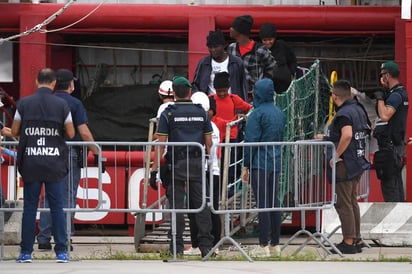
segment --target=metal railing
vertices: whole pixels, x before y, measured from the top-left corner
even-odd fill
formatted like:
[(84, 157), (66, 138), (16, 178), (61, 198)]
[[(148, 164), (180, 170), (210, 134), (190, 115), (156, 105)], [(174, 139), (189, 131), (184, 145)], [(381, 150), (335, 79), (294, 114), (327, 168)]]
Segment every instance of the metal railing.
[[(80, 186), (77, 195), (77, 208), (66, 208), (65, 212), (75, 212), (76, 220), (96, 222), (110, 216), (118, 217), (120, 213), (127, 213), (127, 222), (135, 225), (135, 233), (144, 234), (145, 225), (148, 221), (154, 223), (163, 221), (162, 216), (166, 214), (171, 215), (172, 239), (176, 236), (176, 220), (177, 214), (198, 213), (208, 207), (214, 213), (224, 217), (224, 233), (221, 239), (204, 259), (208, 258), (217, 247), (227, 240), (233, 243), (248, 260), (252, 260), (249, 256), (231, 236), (230, 226), (234, 221), (229, 218), (237, 214), (244, 215), (246, 221), (249, 216), (264, 212), (281, 212), (292, 211), (301, 212), (303, 216), (307, 210), (319, 212), (323, 209), (332, 207), (334, 203), (334, 181), (328, 182), (326, 178), (326, 160), (324, 155), (325, 149), (330, 149), (335, 156), (335, 149), (332, 143), (326, 142), (301, 142), (253, 143), (228, 143), (215, 145), (212, 149), (233, 149), (237, 151), (234, 155), (237, 168), (240, 170), (244, 147), (274, 149), (280, 153), (275, 164), (276, 171), (279, 171), (279, 186), (290, 191), (278, 193), (279, 205), (272, 204), (264, 208), (257, 207), (254, 194), (249, 184), (239, 183), (239, 190), (237, 194), (232, 196), (228, 191), (223, 189), (223, 181), (229, 179), (222, 174), (218, 176), (219, 194), (219, 206), (215, 207), (208, 199), (213, 200), (215, 188), (212, 183), (207, 188), (206, 169), (206, 159), (201, 145), (197, 143), (190, 143), (128, 142), (106, 142), (88, 143), (82, 142), (68, 143), (72, 146), (83, 145), (85, 150), (87, 145), (97, 145), (103, 152), (101, 156), (105, 157), (106, 172), (101, 173), (102, 163), (95, 167), (90, 166), (91, 158), (85, 161), (85, 166), (82, 170)], [(165, 145), (168, 147), (168, 151), (173, 152), (176, 148), (184, 146), (186, 152), (194, 148), (202, 152), (198, 155), (201, 159), (201, 205), (194, 207), (189, 205), (191, 174), (188, 170), (186, 179), (188, 195), (183, 207), (176, 208), (173, 204), (165, 205), (165, 190), (159, 183), (157, 192), (148, 186), (149, 173), (148, 169), (154, 158), (154, 148)], [(6, 192), (9, 200), (19, 201), (19, 197), (21, 181), (15, 168), (15, 160), (6, 156), (3, 170), (7, 170), (10, 183)], [(304, 228), (304, 219), (301, 232), (306, 234), (328, 252), (320, 238), (334, 246), (320, 231), (317, 226), (316, 233), (311, 233)], [(175, 180), (175, 162), (171, 161), (171, 189), (183, 179)], [(1, 208), (0, 213), (22, 211), (22, 208)], [(17, 143), (3, 143), (12, 149)], [(174, 259), (177, 259), (177, 251), (174, 245), (173, 250)], [(287, 245), (297, 236), (295, 235), (285, 244)], [(334, 179), (335, 166), (331, 172)], [(234, 176), (234, 180), (238, 181), (240, 177)], [(137, 220), (143, 225), (136, 225)], [(16, 173), (14, 179), (11, 173)], [(245, 220), (241, 226), (246, 226)], [(234, 183), (227, 180), (228, 184)], [(189, 154), (183, 158), (189, 158)]]
[[(269, 173), (264, 181), (254, 181), (252, 176), (250, 184), (243, 183), (244, 192), (237, 198), (240, 202), (234, 202), (230, 208), (224, 204), (220, 204), (217, 208), (212, 205), (212, 213), (224, 215), (224, 235), (211, 251), (209, 255), (217, 248), (226, 241), (230, 241), (249, 261), (253, 260), (230, 235), (230, 215), (235, 213), (244, 214), (271, 212), (300, 211), (303, 217), (306, 211), (315, 211), (319, 213), (322, 209), (331, 208), (335, 202), (335, 180), (328, 181), (326, 168), (329, 163), (325, 156), (326, 149), (332, 150), (332, 156), (336, 157), (334, 144), (329, 142), (302, 141), (296, 142), (249, 143), (221, 144), (217, 146), (224, 148), (229, 147), (233, 149), (248, 149), (253, 150), (257, 158), (250, 158), (250, 170), (262, 170)], [(312, 233), (306, 230), (303, 218), (301, 230), (294, 235), (284, 246), (285, 247), (301, 233), (305, 233), (329, 254), (330, 252), (318, 237), (327, 242), (338, 252), (336, 248), (320, 230), (320, 214), (317, 214), (317, 220), (316, 233)], [(269, 189), (270, 184), (275, 184), (274, 190), (265, 197), (272, 197), (267, 201), (259, 201), (258, 189)], [(230, 194), (223, 188), (218, 192), (220, 201), (228, 200)], [(281, 193), (280, 189), (285, 183), (290, 192)], [(211, 201), (215, 192), (213, 188), (216, 183), (210, 185)], [(331, 171), (333, 179), (335, 174), (335, 165)], [(273, 159), (267, 156), (271, 154), (278, 155)], [(307, 243), (304, 243), (296, 252), (300, 251)], [(250, 191), (250, 185), (254, 185), (254, 191)], [(226, 178), (219, 177), (220, 183)], [(265, 206), (263, 208), (259, 206), (262, 202)], [(224, 182), (218, 185), (224, 186)], [(244, 154), (239, 154), (242, 158)], [(209, 180), (213, 180), (212, 176)]]
[[(102, 207), (105, 202), (102, 195), (102, 178), (105, 176), (102, 173), (102, 156), (100, 146), (93, 142), (67, 142), (69, 149), (68, 157), (69, 171), (67, 177), (68, 189), (73, 189), (73, 184), (79, 184), (73, 180), (73, 165), (78, 165), (82, 163), (83, 167), (81, 168), (82, 172), (81, 178), (82, 184), (76, 191), (84, 193), (79, 196), (84, 197), (80, 207), (76, 208), (76, 205), (71, 205), (69, 192), (65, 193), (65, 197), (60, 198), (67, 202), (67, 207), (65, 207), (67, 228), (68, 242), (70, 242), (71, 232), (71, 216), (76, 213), (80, 214), (88, 212), (96, 212)], [(23, 211), (22, 203), (23, 197), (23, 181), (18, 171), (16, 161), (18, 156), (17, 151), (18, 142), (14, 141), (6, 141), (1, 143), (1, 162), (0, 177), (2, 180), (7, 179), (5, 190), (2, 183), (2, 190), (6, 203), (0, 207), (0, 258), (4, 258), (5, 230), (5, 215)], [(90, 158), (89, 160), (86, 153), (81, 152), (87, 152), (89, 146), (95, 146), (99, 152), (98, 156), (99, 160), (96, 166), (89, 164), (95, 162)], [(38, 213), (51, 211), (46, 205), (46, 197), (43, 189), (40, 195), (39, 200)], [(94, 185), (93, 200), (89, 195), (89, 191), (92, 184)], [(67, 252), (70, 253), (70, 248)]]

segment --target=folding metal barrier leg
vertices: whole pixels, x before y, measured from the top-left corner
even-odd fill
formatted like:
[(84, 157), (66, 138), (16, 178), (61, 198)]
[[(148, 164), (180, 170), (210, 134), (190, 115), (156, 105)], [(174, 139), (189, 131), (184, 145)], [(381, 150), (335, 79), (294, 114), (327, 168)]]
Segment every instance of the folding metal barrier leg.
[(327, 242), (332, 249), (338, 254), (342, 257), (343, 257), (343, 255), (339, 249), (338, 250), (334, 243), (330, 240), (329, 235), (325, 236), (322, 232), (321, 234), (321, 224), (320, 226), (321, 220), (320, 222), (321, 216), (321, 209), (317, 209), (316, 212), (316, 232), (317, 233), (313, 234), (323, 239), (320, 243), (320, 247), (322, 247), (328, 254), (332, 254), (332, 252), (325, 247), (324, 242)]
[(301, 213), (301, 229), (298, 231), (282, 246), (281, 251), (283, 251), (293, 240), (297, 238), (297, 236), (301, 235), (302, 234), (307, 234), (309, 237), (311, 233), (310, 232), (306, 230), (305, 217), (305, 210), (302, 210)]
[(230, 237), (230, 218), (229, 213), (225, 213), (225, 236), (221, 238), (219, 242), (212, 248), (206, 256), (202, 258), (202, 261), (206, 261), (215, 251), (215, 250), (227, 240), (229, 240), (249, 262), (253, 262), (253, 260), (251, 258), (242, 248), (234, 239)]
[[(322, 243), (326, 241), (332, 248), (335, 252), (341, 256), (343, 256), (342, 254), (330, 240), (324, 235), (320, 232), (320, 209), (319, 209), (317, 210), (316, 211), (316, 232), (314, 233), (309, 232), (311, 231), (306, 230), (305, 219), (306, 213), (305, 215), (306, 210), (302, 210), (301, 215), (301, 228), (302, 229), (297, 232), (285, 243), (281, 249), (282, 251), (298, 236), (302, 234), (306, 234), (308, 237), (299, 247), (293, 254), (295, 255), (299, 253), (311, 240), (315, 241), (316, 243), (330, 255), (332, 254), (330, 250), (326, 248), (326, 246)], [(321, 240), (319, 239), (317, 238), (321, 238)]]
[(173, 259), (171, 260), (165, 259), (164, 262), (175, 262), (184, 261), (182, 260), (178, 260), (177, 255), (176, 237), (177, 231), (176, 225), (177, 219), (176, 212), (172, 212), (171, 215), (171, 226), (172, 230), (171, 234), (172, 238), (173, 254)]

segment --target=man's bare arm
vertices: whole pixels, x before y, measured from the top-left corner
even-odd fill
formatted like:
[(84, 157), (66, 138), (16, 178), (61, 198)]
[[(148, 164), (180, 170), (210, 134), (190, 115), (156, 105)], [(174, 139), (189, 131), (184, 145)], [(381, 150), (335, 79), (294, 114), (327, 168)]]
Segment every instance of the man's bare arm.
[[(81, 138), (83, 141), (92, 142), (94, 142), (94, 138), (87, 124), (83, 124), (78, 126), (78, 130)], [(89, 145), (88, 147), (89, 149), (94, 155), (99, 154), (99, 151), (97, 147), (93, 145)]]
[[(154, 171), (158, 169), (158, 164), (160, 161), (160, 160), (164, 153), (165, 148), (164, 145), (159, 145), (155, 147), (155, 151), (154, 160), (152, 166), (152, 170)], [(158, 141), (161, 142), (166, 142), (168, 137), (167, 135), (159, 135), (158, 137)]]

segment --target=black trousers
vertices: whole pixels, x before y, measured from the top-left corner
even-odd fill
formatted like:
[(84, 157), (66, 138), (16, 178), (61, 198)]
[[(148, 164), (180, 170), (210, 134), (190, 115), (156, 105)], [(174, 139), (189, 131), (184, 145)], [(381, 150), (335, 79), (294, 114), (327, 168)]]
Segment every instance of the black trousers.
[[(221, 224), (221, 220), (219, 215), (211, 213), (211, 218), (212, 226), (211, 233), (213, 237), (213, 247), (220, 241), (222, 229)], [(196, 221), (195, 214), (188, 214), (189, 220), (191, 240), (192, 247), (199, 247), (199, 242), (197, 237), (198, 235), (198, 231)], [(213, 175), (213, 209), (219, 209), (220, 191), (220, 180), (218, 175)], [(209, 186), (207, 186), (207, 192), (209, 192)], [(206, 177), (209, 179), (209, 176)]]
[(395, 175), (387, 179), (382, 179), (381, 182), (381, 189), (383, 196), (385, 202), (405, 202), (405, 197), (403, 185), (402, 174), (402, 169), (400, 169)]
[[(201, 207), (202, 203), (202, 182), (198, 180), (190, 180), (190, 177), (187, 183), (184, 181), (175, 180), (167, 187), (167, 196), (169, 200), (169, 207), (172, 209), (181, 209), (189, 207), (191, 209), (197, 209)], [(211, 215), (209, 207), (205, 206), (200, 212), (191, 214), (191, 217), (194, 222), (197, 229), (197, 238), (202, 254), (206, 254), (213, 246), (213, 237), (211, 234), (212, 224), (211, 219)], [(176, 216), (176, 245), (177, 253), (183, 253), (184, 248), (183, 235), (185, 228), (184, 213), (178, 213)], [(173, 251), (173, 238), (170, 245), (170, 250)], [(173, 232), (170, 230), (169, 235)], [(186, 199), (188, 203), (184, 203)]]
[[(383, 197), (385, 202), (405, 202), (405, 197), (403, 185), (402, 173), (403, 165), (403, 161), (401, 161), (395, 172), (386, 178), (381, 179), (381, 189)], [(392, 160), (395, 161), (398, 159), (402, 159), (405, 155), (405, 151), (406, 149), (404, 145), (400, 145), (393, 148), (397, 156), (397, 159)], [(384, 146), (378, 142), (379, 144), (380, 149)], [(387, 160), (391, 161), (392, 159)]]

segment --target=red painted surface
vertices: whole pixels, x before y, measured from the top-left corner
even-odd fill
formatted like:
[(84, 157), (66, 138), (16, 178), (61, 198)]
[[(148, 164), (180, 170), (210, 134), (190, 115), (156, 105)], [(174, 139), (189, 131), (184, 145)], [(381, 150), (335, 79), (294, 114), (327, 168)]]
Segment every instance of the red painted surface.
[(193, 79), (195, 69), (200, 59), (205, 56), (205, 52), (208, 52), (208, 49), (206, 45), (206, 38), (209, 34), (209, 30), (215, 30), (215, 25), (214, 18), (210, 16), (209, 17), (204, 16), (200, 17), (193, 17), (189, 18), (189, 36), (190, 38), (188, 42), (188, 46), (189, 54), (188, 58), (189, 62), (188, 67), (194, 69), (189, 69), (189, 76), (188, 74), (189, 79)]
[[(146, 208), (151, 205), (157, 203), (155, 202), (159, 199), (157, 190), (156, 192), (150, 187), (147, 188), (148, 193), (147, 197), (146, 206), (143, 205), (144, 182), (144, 177), (140, 177), (140, 180), (136, 181), (129, 181), (129, 193), (128, 206), (132, 201), (129, 200), (136, 200), (136, 198), (139, 202), (139, 208)], [(139, 189), (138, 197), (133, 197), (130, 195), (134, 195), (134, 191), (130, 191), (131, 187), (131, 184), (135, 184), (137, 183), (138, 185), (138, 191)], [(131, 213), (127, 215), (127, 224), (132, 225), (134, 225), (135, 221), (135, 216)], [(149, 224), (153, 224), (153, 220), (156, 224), (160, 222), (152, 219), (152, 214), (151, 213), (147, 213), (146, 218), (146, 223)], [(164, 195), (165, 195), (165, 189), (161, 186), (160, 182), (158, 185), (160, 188), (160, 197)], [(132, 175), (133, 172), (139, 172), (134, 168), (130, 170)], [(154, 208), (162, 208), (158, 206), (157, 206)], [(129, 178), (127, 179), (130, 179), (130, 175)]]
[[(405, 84), (408, 91), (409, 103), (412, 99), (412, 79), (410, 75), (412, 71), (412, 20), (402, 20), (398, 19), (396, 27), (396, 30), (400, 29), (400, 33), (396, 35), (395, 40), (395, 57), (396, 61), (400, 63), (401, 75), (401, 81)], [(408, 202), (412, 202), (412, 149), (411, 145), (407, 145), (407, 151), (406, 182), (406, 199)], [(412, 137), (412, 128), (411, 123), (412, 111), (412, 107), (410, 103), (408, 113), (407, 131), (406, 135), (408, 139)]]
[(370, 202), (384, 202), (381, 190), (381, 185), (380, 181), (377, 177), (376, 175), (376, 171), (373, 169), (371, 170), (370, 171), (370, 192), (367, 201)]
[[(104, 201), (103, 207), (108, 207), (109, 204), (111, 209), (120, 208), (124, 208), (127, 202), (126, 198), (126, 185), (124, 171), (126, 167), (115, 167), (111, 165), (106, 167), (106, 171), (109, 175), (109, 180), (103, 179), (102, 184), (103, 199)], [(82, 209), (92, 209), (98, 207), (98, 197), (97, 193), (98, 185), (98, 178), (88, 178), (86, 181), (84, 178), (80, 180), (77, 198), (77, 205)], [(123, 224), (125, 219), (124, 213), (114, 212), (99, 212), (97, 213), (86, 213), (91, 217), (81, 217), (81, 213), (76, 213), (75, 220), (76, 223), (89, 224)], [(89, 219), (91, 220), (84, 220)]]
[[(43, 68), (49, 66), (50, 59), (48, 55), (47, 45), (46, 47), (47, 38), (45, 34), (38, 33), (34, 33), (31, 35), (20, 38), (20, 66), (19, 64), (20, 72), (20, 98), (27, 96), (32, 94), (36, 88), (36, 84), (35, 80), (37, 76), (38, 71)], [(45, 17), (41, 15), (25, 16), (20, 17), (20, 32), (24, 32), (29, 28), (37, 24), (45, 19)]]
[[(184, 5), (134, 5), (108, 4), (102, 6), (86, 19), (70, 27), (55, 33), (46, 34), (36, 33), (20, 38), (19, 76), (15, 78), (20, 79), (20, 93), (15, 97), (23, 97), (31, 94), (35, 88), (34, 80), (38, 70), (44, 66), (72, 68), (74, 64), (72, 49), (57, 49), (58, 47), (45, 46), (45, 42), (57, 42), (62, 39), (59, 35), (70, 34), (74, 35), (141, 34), (159, 34), (174, 37), (188, 37), (188, 63), (189, 78), (192, 78), (197, 62), (206, 53), (205, 38), (208, 31), (216, 27), (227, 33), (234, 18), (242, 14), (248, 13), (254, 17), (254, 28), (251, 32), (256, 34), (260, 25), (266, 22), (275, 22), (281, 32), (296, 35), (339, 35), (394, 34), (395, 28), (395, 19), (399, 17), (401, 7), (380, 7), (350, 6), (344, 7), (322, 6), (263, 6), (221, 5), (217, 6), (209, 5), (194, 6)], [(0, 16), (0, 37), (7, 37), (27, 30), (42, 22), (61, 8), (63, 4), (33, 4), (27, 3), (15, 4), (1, 3)], [(67, 26), (75, 22), (95, 8), (95, 4), (81, 4), (75, 3), (68, 8), (47, 26), (47, 31)]]
[[(224, 30), (228, 30), (233, 19), (237, 16), (244, 14), (251, 14), (255, 19), (255, 26), (259, 26), (268, 21), (275, 21), (280, 29), (286, 31), (290, 30), (317, 31), (321, 34), (324, 31), (351, 31), (358, 33), (370, 33), (376, 31), (394, 31), (394, 20), (400, 16), (400, 7), (358, 6), (346, 6), (342, 7), (326, 6), (282, 6), (204, 5), (195, 6), (183, 5), (148, 5), (118, 4), (107, 4), (101, 6), (94, 14), (85, 20), (61, 32), (83, 32), (104, 33), (113, 32), (120, 33), (156, 31), (180, 30), (187, 32), (190, 23), (189, 18), (195, 18), (210, 17), (214, 18), (216, 26)], [(40, 15), (50, 16), (64, 5), (60, 4), (10, 4), (2, 3), (0, 14), (0, 30), (13, 31), (19, 30), (19, 17)], [(49, 29), (62, 27), (73, 23), (96, 7), (95, 4), (77, 4), (71, 6), (49, 25)]]
[[(395, 36), (395, 58), (401, 68), (401, 79), (406, 85), (412, 99), (412, 77), (406, 77), (412, 69), (412, 21), (400, 20), (400, 7), (355, 6), (342, 7), (320, 6), (221, 6), (204, 5), (200, 6), (176, 5), (131, 5), (107, 4), (102, 6), (91, 16), (77, 24), (56, 34), (45, 34), (37, 33), (20, 38), (18, 63), (19, 73), (15, 78), (20, 84), (20, 98), (32, 94), (35, 89), (35, 79), (39, 69), (48, 66), (57, 69), (62, 67), (73, 68), (73, 49), (47, 46), (46, 42), (58, 43), (66, 41), (59, 34), (83, 35), (132, 34), (138, 35), (156, 33), (173, 37), (188, 37), (189, 73), (190, 80), (197, 62), (207, 51), (205, 43), (208, 31), (217, 27), (227, 33), (234, 17), (244, 14), (251, 14), (255, 20), (253, 34), (258, 32), (257, 27), (266, 22), (276, 23), (281, 33), (297, 35), (317, 35), (321, 36), (387, 34)], [(24, 31), (38, 24), (62, 7), (62, 4), (34, 4), (26, 3), (16, 4), (0, 3), (0, 37), (7, 37)], [(104, 184), (103, 189), (115, 203), (126, 204), (128, 191), (125, 166), (114, 167), (109, 164), (116, 159), (126, 166), (126, 158), (124, 154), (120, 157), (112, 152), (104, 152), (104, 157), (108, 159), (107, 170), (110, 176), (117, 176), (118, 188), (114, 194), (114, 184)], [(48, 25), (48, 30), (64, 27), (76, 21), (96, 7), (94, 4), (81, 4), (75, 3)], [(381, 201), (380, 184), (372, 170), (371, 175), (371, 191), (368, 201)], [(125, 222), (126, 217), (106, 217), (103, 222)], [(7, 167), (2, 165), (2, 182), (5, 187), (7, 180)], [(412, 171), (407, 176), (407, 188), (412, 189)], [(412, 202), (412, 191), (407, 192), (407, 200)], [(407, 130), (407, 136), (412, 136), (412, 129), (410, 125)], [(136, 158), (143, 160), (141, 153), (134, 152)], [(412, 150), (408, 147), (408, 158), (412, 159)], [(300, 218), (293, 216), (294, 221), (300, 222)], [(410, 160), (406, 169), (410, 169), (412, 161)]]

